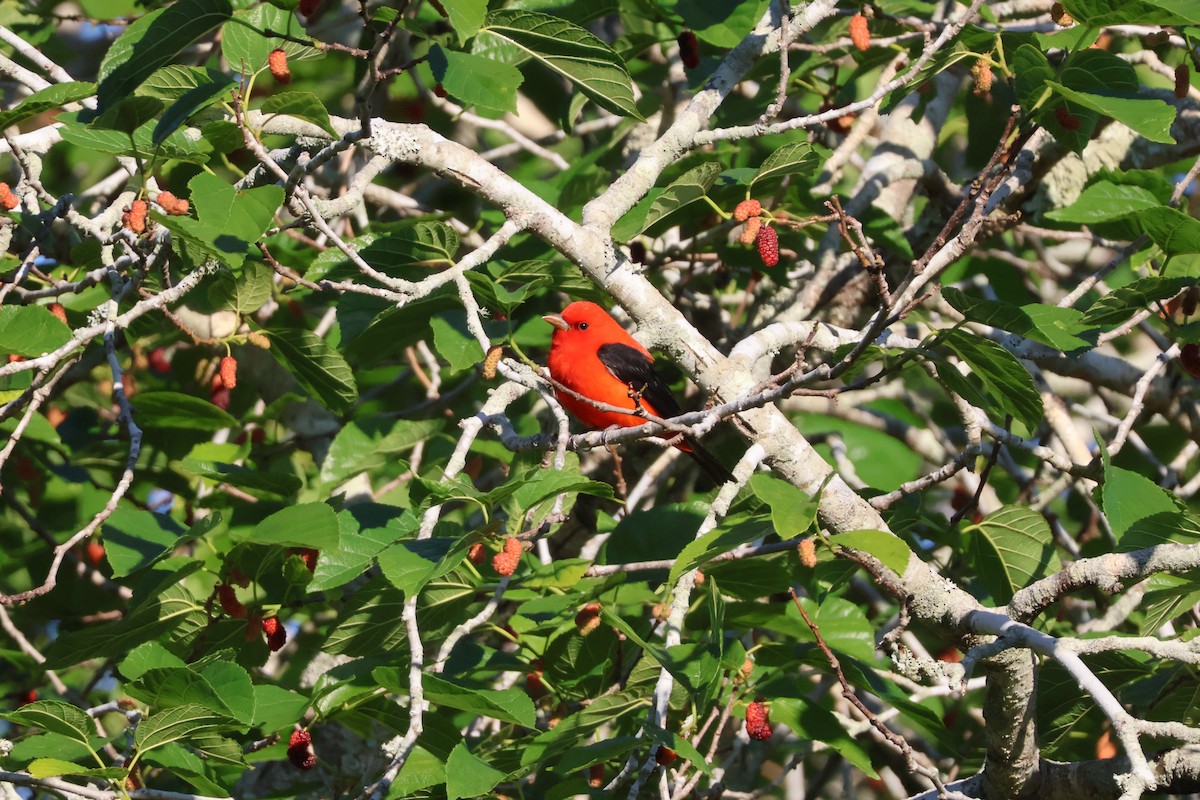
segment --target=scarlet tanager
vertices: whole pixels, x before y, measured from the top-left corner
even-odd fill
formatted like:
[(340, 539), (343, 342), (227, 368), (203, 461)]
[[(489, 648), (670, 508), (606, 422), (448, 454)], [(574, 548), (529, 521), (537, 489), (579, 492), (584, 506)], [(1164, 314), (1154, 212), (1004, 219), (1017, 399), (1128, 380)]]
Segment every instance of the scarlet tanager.
[[(648, 420), (636, 413), (639, 408), (659, 418), (670, 418), (683, 413), (665, 381), (652, 368), (653, 356), (615, 321), (603, 308), (592, 302), (580, 301), (569, 304), (560, 314), (545, 315), (542, 319), (554, 326), (548, 363), (552, 379), (580, 395), (609, 405), (630, 409), (630, 413), (603, 410), (560, 389), (555, 389), (558, 399), (564, 407), (589, 428), (634, 427), (645, 424)], [(718, 485), (732, 479), (731, 473), (692, 437), (686, 436), (675, 447), (690, 455)]]

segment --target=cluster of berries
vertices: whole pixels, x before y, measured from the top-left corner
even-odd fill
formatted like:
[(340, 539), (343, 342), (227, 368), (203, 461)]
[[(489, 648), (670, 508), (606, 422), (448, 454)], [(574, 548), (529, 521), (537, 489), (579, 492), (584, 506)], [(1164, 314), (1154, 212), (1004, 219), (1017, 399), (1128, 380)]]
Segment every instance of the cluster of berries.
[(747, 245), (755, 242), (760, 258), (765, 266), (774, 268), (779, 262), (779, 253), (778, 234), (774, 228), (765, 223), (761, 215), (763, 210), (760, 200), (748, 199), (739, 203), (734, 210), (733, 215), (734, 221), (746, 223), (740, 238), (741, 243)]

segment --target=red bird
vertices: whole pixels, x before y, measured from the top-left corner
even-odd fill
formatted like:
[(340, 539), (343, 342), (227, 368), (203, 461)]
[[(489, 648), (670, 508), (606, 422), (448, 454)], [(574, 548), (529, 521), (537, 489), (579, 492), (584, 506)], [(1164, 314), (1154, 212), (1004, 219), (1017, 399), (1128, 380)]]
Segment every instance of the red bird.
[[(652, 369), (653, 355), (627, 332), (600, 306), (592, 302), (580, 301), (569, 304), (561, 314), (546, 315), (542, 319), (554, 326), (548, 363), (551, 376), (559, 383), (578, 394), (609, 405), (631, 409), (630, 413), (602, 410), (571, 394), (556, 389), (557, 398), (566, 409), (590, 428), (635, 427), (647, 423), (646, 417), (637, 415), (638, 407), (659, 418), (670, 418), (683, 413), (665, 381)], [(717, 484), (732, 480), (732, 474), (692, 437), (685, 437), (676, 447), (690, 455)]]

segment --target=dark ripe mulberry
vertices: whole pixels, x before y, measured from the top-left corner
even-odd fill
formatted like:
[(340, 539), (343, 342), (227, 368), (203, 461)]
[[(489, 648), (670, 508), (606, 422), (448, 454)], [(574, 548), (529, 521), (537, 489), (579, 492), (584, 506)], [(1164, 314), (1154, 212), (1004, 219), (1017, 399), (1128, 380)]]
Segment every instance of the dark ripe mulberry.
[(677, 41), (679, 48), (681, 62), (688, 69), (694, 69), (699, 66), (700, 61), (699, 44), (695, 33), (689, 30), (685, 30), (679, 34)]

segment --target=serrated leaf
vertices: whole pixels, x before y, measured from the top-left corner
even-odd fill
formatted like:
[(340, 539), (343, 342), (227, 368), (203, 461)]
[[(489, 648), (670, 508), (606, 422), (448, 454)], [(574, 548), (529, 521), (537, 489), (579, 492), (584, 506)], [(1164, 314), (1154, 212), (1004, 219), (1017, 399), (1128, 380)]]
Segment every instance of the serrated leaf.
[(268, 472), (235, 464), (190, 458), (186, 458), (180, 463), (180, 467), (188, 472), (208, 478), (221, 484), (225, 484), (254, 492), (286, 497), (295, 493), (302, 487), (303, 483), (300, 478), (292, 474)]
[(106, 559), (112, 568), (114, 577), (124, 577), (151, 564), (166, 551), (178, 545), (186, 531), (170, 517), (144, 510), (136, 510), (121, 506), (111, 515), (102, 528)]
[(296, 377), (297, 381), (320, 403), (335, 413), (346, 413), (358, 399), (358, 392), (352, 370), (342, 355), (327, 344), (324, 340), (307, 330), (282, 329), (269, 332), (271, 343), (270, 353)]
[(406, 596), (413, 596), (421, 591), (428, 582), (446, 573), (456, 564), (446, 556), (453, 551), (460, 540), (447, 538), (431, 538), (433, 539), (401, 541), (378, 553), (377, 560), (385, 578), (395, 587), (404, 592)]
[(951, 287), (944, 287), (942, 291), (944, 298), (970, 321), (996, 327), (1066, 352), (1094, 346), (1095, 335), (1086, 336), (1095, 326), (1082, 323), (1084, 313), (1075, 309), (1058, 307), (1045, 304), (1030, 304), (1019, 307), (1003, 301), (986, 300), (968, 295)]
[(232, 8), (228, 0), (180, 0), (167, 8), (149, 13), (133, 22), (109, 49), (101, 65), (97, 112), (102, 113), (122, 99), (131, 95), (153, 72), (173, 61), (180, 52), (206, 36), (232, 16)]
[(45, 731), (58, 734), (88, 745), (95, 734), (94, 724), (86, 712), (71, 704), (56, 700), (39, 700), (25, 705), (13, 711), (0, 713), (0, 717), (15, 724), (39, 728)]
[(1047, 212), (1046, 217), (1057, 221), (1080, 224), (1091, 224), (1124, 218), (1147, 209), (1161, 207), (1162, 203), (1148, 190), (1139, 186), (1118, 184), (1108, 181), (1100, 181), (1085, 188), (1078, 198), (1069, 206)]
[(445, 10), (450, 23), (456, 33), (460, 43), (465, 42), (476, 34), (483, 23), (487, 13), (487, 0), (442, 0), (442, 6)]
[(1174, 278), (1148, 277), (1117, 288), (1098, 300), (1089, 307), (1080, 320), (1081, 324), (1093, 326), (1115, 327), (1124, 322), (1135, 313), (1151, 306), (1154, 302), (1172, 297), (1195, 282), (1186, 278)]
[(157, 712), (144, 717), (139, 724), (134, 735), (134, 741), (139, 751), (143, 753), (166, 744), (178, 742), (185, 743), (205, 735), (238, 728), (237, 721), (224, 715), (213, 713), (202, 706), (194, 704), (187, 704)]
[(864, 552), (873, 556), (898, 575), (903, 575), (912, 555), (911, 551), (905, 542), (894, 534), (878, 530), (857, 530), (834, 535), (829, 539), (832, 543)]
[(877, 777), (868, 754), (849, 734), (835, 715), (824, 708), (802, 697), (773, 697), (768, 705), (772, 722), (785, 724), (802, 740), (820, 741), (828, 745), (869, 777)]
[(1158, 205), (1157, 207), (1144, 210), (1136, 216), (1142, 228), (1155, 244), (1164, 250), (1168, 255), (1200, 253), (1200, 221), (1176, 209)]
[(1045, 54), (1032, 44), (1022, 44), (1014, 52), (1011, 63), (1015, 81), (1015, 90), (1019, 103), (1024, 111), (1031, 112), (1042, 96), (1047, 82), (1054, 78), (1055, 73)]
[(55, 350), (71, 340), (71, 330), (42, 306), (25, 306), (7, 305), (0, 307), (0, 354), (13, 354), (35, 358)]
[(816, 521), (818, 499), (810, 496), (788, 482), (764, 473), (757, 473), (750, 478), (750, 486), (755, 495), (770, 507), (772, 521), (776, 533), (785, 540), (798, 536), (810, 529)]
[(782, 146), (765, 159), (751, 181), (751, 185), (768, 181), (792, 174), (803, 174), (813, 171), (820, 163), (820, 159), (814, 148), (806, 142), (792, 142)]
[(524, 79), (520, 70), (513, 66), (484, 56), (445, 49), (439, 45), (434, 45), (429, 51), (429, 65), (435, 77), (446, 93), (467, 107), (475, 107), (493, 114), (515, 113), (517, 109), (517, 91)]
[(150, 141), (156, 146), (162, 143), (196, 112), (212, 104), (235, 83), (229, 76), (213, 71), (208, 74), (221, 77), (199, 85), (185, 93), (166, 110), (156, 125)]
[(1166, 26), (1199, 23), (1194, 5), (1184, 0), (1125, 0), (1117, 4), (1109, 0), (1066, 0), (1063, 5), (1077, 22), (1099, 28), (1113, 25), (1130, 24), (1157, 26)]
[(970, 366), (973, 374), (981, 381), (991, 403), (995, 409), (1011, 415), (1031, 431), (1037, 428), (1043, 416), (1043, 405), (1030, 374), (1012, 354), (995, 342), (959, 329), (943, 332), (942, 341)]
[(255, 526), (247, 541), (260, 544), (269, 544), (312, 548), (320, 550), (336, 550), (340, 545), (340, 531), (335, 513), (332, 508), (322, 503), (309, 503), (287, 507), (272, 514)]
[(373, 417), (349, 421), (336, 436), (321, 469), (320, 477), (323, 482), (332, 484), (341, 483), (354, 475), (373, 470), (397, 458), (398, 454), (410, 449), (418, 443), (431, 437), (443, 428), (441, 420), (398, 420)]
[(506, 777), (506, 773), (496, 769), (470, 752), (464, 743), (460, 742), (452, 749), (446, 764), (446, 795), (448, 800), (486, 796), (502, 780)]
[(690, 170), (674, 181), (665, 189), (655, 197), (640, 228), (628, 237), (639, 234), (676, 211), (703, 198), (722, 170), (718, 162), (708, 162)]
[(704, 564), (716, 556), (729, 551), (743, 544), (764, 538), (771, 533), (771, 528), (760, 518), (733, 517), (725, 520), (720, 526), (688, 543), (679, 553), (669, 573), (668, 584), (673, 586), (684, 573)]
[(156, 122), (151, 120), (138, 127), (132, 134), (118, 130), (87, 127), (71, 120), (65, 113), (58, 118), (63, 124), (60, 130), (63, 140), (86, 150), (150, 161), (157, 159), (171, 159), (196, 163), (206, 163), (211, 157), (213, 147), (205, 138), (199, 138), (194, 140), (187, 137), (183, 131), (176, 131), (156, 146), (152, 140)]
[[(427, 270), (408, 274), (405, 269), (418, 265), (424, 267), (440, 264), (453, 264), (459, 245), (459, 237), (449, 225), (434, 221), (425, 221), (390, 230), (385, 234), (369, 233), (348, 242), (362, 259), (373, 268), (390, 276), (417, 279), (427, 274)], [(351, 264), (345, 254), (335, 248), (330, 248), (315, 259), (305, 272), (305, 278), (316, 282), (324, 278), (350, 277), (362, 278), (357, 267)]]
[[(496, 690), (471, 688), (435, 675), (426, 675), (422, 685), (426, 699), (433, 704), (447, 708), (467, 711), (514, 724), (534, 728), (536, 721), (535, 709), (531, 699), (525, 691), (516, 689)], [(381, 685), (400, 693), (407, 692), (407, 674), (403, 675), (402, 685), (390, 685), (381, 681)]]
[(325, 105), (315, 93), (304, 91), (290, 91), (271, 94), (263, 103), (260, 110), (265, 114), (276, 114), (289, 116), (309, 122), (329, 133), (332, 138), (337, 139), (338, 135), (332, 125), (328, 111)]
[(532, 58), (553, 72), (569, 80), (598, 105), (611, 112), (640, 119), (632, 89), (632, 80), (624, 61), (606, 44), (585, 29), (563, 19), (538, 12), (515, 10), (501, 10), (490, 13), (480, 33), (496, 38), (503, 44), (516, 48), (524, 58)]
[(38, 115), (84, 99), (93, 95), (96, 90), (96, 85), (89, 82), (66, 82), (52, 85), (36, 92), (25, 98), (11, 110), (0, 112), (0, 129), (11, 127)]
[(314, 47), (292, 40), (266, 36), (264, 32), (268, 30), (284, 33), (299, 39), (306, 39), (306, 31), (294, 14), (269, 4), (262, 4), (248, 10), (237, 12), (223, 27), (221, 37), (222, 51), (230, 67), (243, 74), (249, 74), (265, 68), (270, 51), (281, 48), (286, 53), (289, 61), (322, 58), (324, 53)]
[(1027, 507), (1008, 506), (990, 514), (979, 523), (965, 529), (964, 535), (968, 537), (969, 549), (975, 559), (978, 575), (997, 603), (1007, 603), (1015, 592), (1061, 567), (1049, 525), (1041, 514)]

